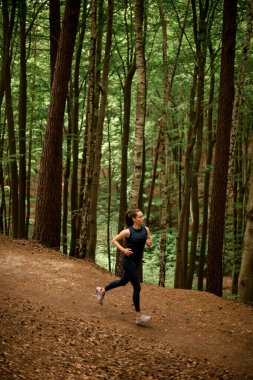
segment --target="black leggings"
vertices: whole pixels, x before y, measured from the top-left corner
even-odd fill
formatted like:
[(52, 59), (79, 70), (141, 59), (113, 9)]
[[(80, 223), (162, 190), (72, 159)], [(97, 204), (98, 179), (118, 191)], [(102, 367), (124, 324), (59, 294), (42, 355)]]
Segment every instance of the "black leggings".
[(130, 281), (133, 287), (133, 301), (135, 309), (138, 313), (140, 310), (140, 293), (141, 287), (139, 278), (138, 267), (135, 263), (134, 261), (127, 257), (124, 257), (123, 262), (123, 266), (124, 272), (121, 278), (112, 282), (105, 286), (105, 291), (109, 291), (110, 290), (121, 286), (125, 286)]

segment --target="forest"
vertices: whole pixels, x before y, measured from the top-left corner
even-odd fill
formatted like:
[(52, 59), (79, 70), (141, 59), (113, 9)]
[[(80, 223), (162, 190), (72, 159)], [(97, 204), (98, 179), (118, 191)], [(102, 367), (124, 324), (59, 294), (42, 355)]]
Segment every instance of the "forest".
[(1, 69), (0, 78), (0, 233), (18, 239), (32, 239), (47, 247), (59, 250), (66, 255), (95, 262), (117, 275), (121, 273), (121, 254), (111, 247), (111, 238), (124, 228), (124, 214), (129, 209), (138, 208), (142, 210), (154, 244), (145, 251), (141, 273), (144, 282), (166, 287), (203, 290), (223, 297), (223, 278), (231, 279), (231, 297), (238, 297), (243, 302), (253, 302), (253, 159), (252, 37), (253, 0), (31, 0), (1, 0), (0, 26)]

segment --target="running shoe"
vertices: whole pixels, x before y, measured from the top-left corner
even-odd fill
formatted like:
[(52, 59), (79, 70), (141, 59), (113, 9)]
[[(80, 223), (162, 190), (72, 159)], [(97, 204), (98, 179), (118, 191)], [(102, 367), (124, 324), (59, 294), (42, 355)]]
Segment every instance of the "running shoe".
[(103, 288), (102, 287), (98, 287), (97, 286), (96, 291), (98, 301), (102, 306), (103, 302), (103, 299), (105, 295), (105, 292), (102, 291)]
[(143, 315), (139, 316), (141, 317), (136, 317), (136, 324), (141, 324), (146, 323), (151, 320), (151, 316)]

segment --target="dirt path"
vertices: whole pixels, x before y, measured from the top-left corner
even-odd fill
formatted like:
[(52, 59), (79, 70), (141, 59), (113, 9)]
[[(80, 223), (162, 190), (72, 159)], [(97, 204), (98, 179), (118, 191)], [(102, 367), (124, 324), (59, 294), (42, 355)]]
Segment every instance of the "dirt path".
[(168, 289), (142, 284), (141, 302), (145, 313), (152, 315), (152, 321), (148, 325), (139, 327), (135, 324), (131, 301), (131, 286), (114, 290), (107, 294), (103, 306), (98, 305), (95, 293), (95, 287), (106, 283), (115, 277), (92, 263), (67, 258), (61, 254), (27, 241), (15, 241), (0, 235), (0, 380), (18, 379), (55, 380), (109, 379), (136, 380), (143, 379), (253, 379), (253, 311), (252, 307), (225, 300), (204, 292)]

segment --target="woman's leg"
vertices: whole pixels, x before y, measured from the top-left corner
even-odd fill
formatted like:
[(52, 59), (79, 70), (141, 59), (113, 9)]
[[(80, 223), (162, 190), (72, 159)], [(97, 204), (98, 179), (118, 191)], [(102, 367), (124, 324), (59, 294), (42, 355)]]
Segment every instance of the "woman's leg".
[(109, 291), (110, 290), (121, 286), (125, 286), (129, 281), (129, 278), (126, 272), (124, 270), (124, 272), (121, 278), (118, 280), (113, 281), (104, 287), (105, 292)]
[(131, 260), (125, 260), (124, 267), (125, 273), (127, 274), (128, 278), (131, 283), (133, 287), (133, 301), (136, 313), (140, 315), (140, 293), (141, 287), (139, 277), (138, 268), (136, 264)]

